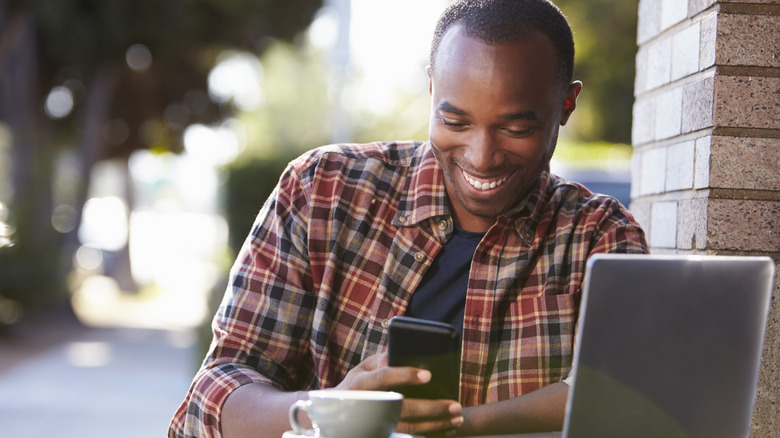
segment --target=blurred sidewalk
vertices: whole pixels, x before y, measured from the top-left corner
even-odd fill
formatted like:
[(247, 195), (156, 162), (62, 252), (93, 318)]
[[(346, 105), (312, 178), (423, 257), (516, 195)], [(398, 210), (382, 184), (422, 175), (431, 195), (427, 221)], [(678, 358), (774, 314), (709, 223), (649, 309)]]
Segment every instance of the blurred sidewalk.
[(197, 367), (196, 336), (193, 328), (139, 328), (126, 325), (92, 327), (80, 324), (74, 317), (55, 316), (40, 318), (5, 332), (0, 337), (0, 435), (11, 438), (56, 437), (61, 438), (134, 437), (162, 437), (166, 435), (168, 422), (183, 398)]

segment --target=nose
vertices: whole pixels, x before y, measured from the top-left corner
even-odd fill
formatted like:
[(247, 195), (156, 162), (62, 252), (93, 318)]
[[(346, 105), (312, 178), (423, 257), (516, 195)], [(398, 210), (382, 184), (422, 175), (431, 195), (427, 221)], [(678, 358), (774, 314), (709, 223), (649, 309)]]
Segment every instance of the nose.
[(497, 140), (490, 130), (478, 130), (473, 133), (468, 143), (465, 151), (464, 158), (472, 165), (475, 170), (487, 170), (496, 167), (500, 164), (501, 156), (500, 149)]

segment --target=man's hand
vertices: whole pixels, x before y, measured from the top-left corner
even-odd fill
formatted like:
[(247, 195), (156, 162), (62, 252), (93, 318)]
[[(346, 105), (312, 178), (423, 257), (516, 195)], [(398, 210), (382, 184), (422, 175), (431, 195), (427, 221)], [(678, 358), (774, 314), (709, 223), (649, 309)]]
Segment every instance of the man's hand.
[(405, 399), (403, 405), (401, 419), (397, 427), (397, 432), (415, 435), (428, 435), (434, 433), (438, 436), (449, 436), (454, 435), (454, 431), (463, 423), (462, 408), (460, 404), (453, 400), (436, 400), (414, 399)]
[[(431, 378), (431, 373), (426, 370), (410, 367), (389, 367), (386, 352), (368, 357), (356, 367), (348, 372), (345, 378), (336, 388), (350, 390), (388, 390), (400, 385), (413, 385), (427, 383)], [(436, 400), (410, 399), (404, 398), (401, 419), (397, 427), (398, 432), (410, 434), (426, 434), (452, 431), (463, 423), (462, 409), (460, 404), (453, 400)]]

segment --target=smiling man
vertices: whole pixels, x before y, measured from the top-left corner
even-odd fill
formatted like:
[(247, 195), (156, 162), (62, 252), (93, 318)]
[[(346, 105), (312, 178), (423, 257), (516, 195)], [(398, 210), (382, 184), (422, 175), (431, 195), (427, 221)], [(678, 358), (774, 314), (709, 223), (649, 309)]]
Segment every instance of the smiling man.
[(432, 99), (429, 142), (383, 142), (361, 145), (332, 145), (316, 149), (292, 162), (260, 212), (232, 270), (230, 285), (213, 322), (214, 340), (186, 398), (171, 423), (170, 436), (279, 437), (288, 428), (287, 408), (313, 388), (389, 389), (402, 384), (419, 384), (431, 379), (427, 371), (406, 367), (388, 367), (385, 353), (389, 318), (404, 315), (451, 323), (462, 332), (459, 400), (405, 400), (398, 431), (415, 434), (489, 434), (561, 429), (582, 280), (588, 256), (601, 252), (647, 252), (644, 234), (628, 211), (613, 198), (595, 194), (548, 172), (560, 128), (572, 116), (582, 84), (571, 80), (574, 50), (570, 26), (557, 8), (547, 0), (464, 0), (453, 3), (440, 17), (431, 47), (430, 88)]

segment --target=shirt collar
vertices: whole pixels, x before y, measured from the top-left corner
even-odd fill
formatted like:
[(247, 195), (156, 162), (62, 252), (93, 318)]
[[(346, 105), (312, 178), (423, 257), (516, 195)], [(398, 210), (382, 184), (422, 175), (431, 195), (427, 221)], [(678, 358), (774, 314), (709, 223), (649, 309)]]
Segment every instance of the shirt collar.
[(412, 226), (433, 217), (444, 216), (451, 216), (443, 176), (443, 172), (433, 153), (430, 143), (426, 142), (417, 148), (411, 162), (399, 203), (398, 210), (393, 221), (394, 226)]
[(508, 219), (511, 224), (513, 222), (515, 230), (520, 237), (529, 244), (532, 242), (538, 225), (545, 210), (543, 206), (547, 204), (548, 190), (553, 179), (554, 179), (548, 170), (543, 170), (536, 180), (534, 185), (524, 199), (511, 209), (502, 215)]

